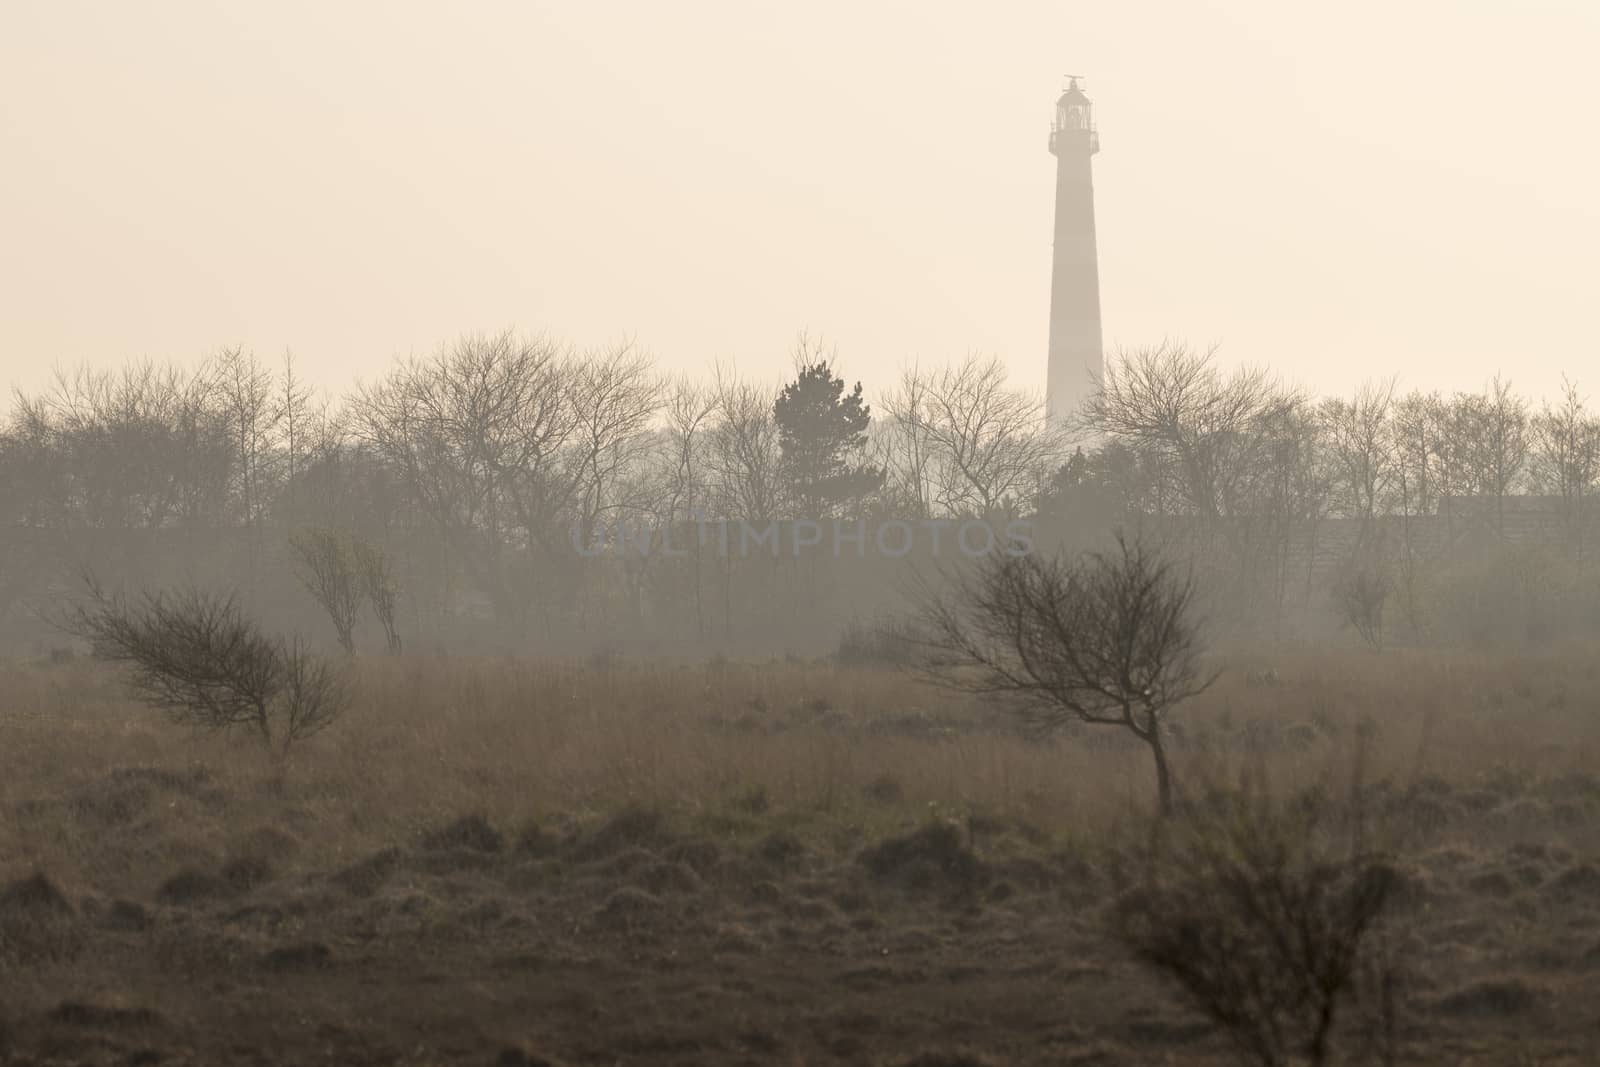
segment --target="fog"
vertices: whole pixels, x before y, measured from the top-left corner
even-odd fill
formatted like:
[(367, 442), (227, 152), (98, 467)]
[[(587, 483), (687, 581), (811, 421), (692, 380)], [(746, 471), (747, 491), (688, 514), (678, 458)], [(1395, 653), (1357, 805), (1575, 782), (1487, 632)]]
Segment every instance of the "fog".
[[(887, 560), (877, 533), (975, 522), (990, 539), (1019, 522), (1039, 524), (1039, 549), (1102, 547), (1111, 528), (1134, 528), (1197, 565), (1219, 630), (1246, 639), (1352, 640), (1352, 582), (1406, 619), (1376, 641), (1530, 640), (1583, 624), (1597, 458), (1587, 317), (1598, 272), (1600, 168), (1584, 62), (1600, 42), (1600, 16), (1590, 4), (1534, 4), (1513, 20), (1487, 4), (1347, 5), (1335, 19), (1272, 5), (1013, 5), (997, 16), (951, 7), (476, 4), (445, 17), (428, 5), (166, 3), (157, 9), (27, 2), (8, 5), (0, 46), (3, 127), (0, 371), (11, 388), (2, 438), (9, 545), (0, 615), (14, 640), (48, 641), (38, 608), (68, 594), (86, 569), (119, 588), (239, 587), (264, 616), (327, 641), (302, 543), (319, 535), (388, 559), (405, 631), (440, 647), (824, 650), (911, 607), (905, 590), (941, 564), (931, 542)], [(1102, 151), (1074, 159), (1074, 190), (1057, 204), (1054, 100), (1069, 72), (1090, 92)], [(1043, 408), (1054, 227), (1065, 375), (1055, 423)], [(1530, 552), (1555, 569), (1501, 611)], [(1077, 409), (1102, 358), (1108, 388)], [(829, 530), (864, 530), (842, 553)], [(673, 538), (695, 532), (689, 563)]]
[(871, 1065), (917, 1067), (1089, 1064), (1600, 1063), (1600, 942), (1600, 657), (1600, 370), (1591, 322), (1600, 280), (1595, 0), (1107, 3), (412, 2), (0, 0), (0, 1063)]
[(1600, 152), (1593, 137), (1589, 60), (1600, 45), (1600, 13), (1589, 2), (1352, 4), (1333, 11), (1276, 4), (1009, 4), (997, 12), (960, 5), (542, 4), (270, 4), (175, 2), (154, 6), (12, 0), (0, 12), (0, 383), (39, 390), (55, 365), (113, 368), (142, 355), (192, 364), (225, 345), (296, 354), (313, 385), (337, 392), (464, 332), (515, 327), (587, 346), (632, 338), (667, 370), (701, 373), (718, 358), (761, 380), (780, 376), (798, 330), (827, 338), (851, 380), (886, 381), (905, 361), (946, 362), (976, 351), (1003, 359), (1017, 385), (1043, 387), (1054, 163), (1045, 149), (1051, 106), (1065, 73), (1083, 74), (1105, 141), (1095, 169), (1106, 343), (1220, 342), (1223, 363), (1264, 363), (1318, 393), (1339, 394), (1394, 372), (1416, 388), (1478, 389), (1498, 371), (1540, 399), (1595, 357), (1586, 314), (1600, 273)]

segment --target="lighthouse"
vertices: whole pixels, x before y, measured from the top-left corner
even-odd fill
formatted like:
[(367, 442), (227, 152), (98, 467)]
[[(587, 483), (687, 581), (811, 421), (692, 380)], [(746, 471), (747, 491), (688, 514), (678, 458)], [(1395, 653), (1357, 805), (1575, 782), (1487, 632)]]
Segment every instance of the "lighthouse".
[(1058, 100), (1048, 146), (1057, 163), (1046, 403), (1049, 416), (1058, 419), (1072, 416), (1101, 380), (1104, 362), (1102, 342), (1091, 161), (1099, 146), (1090, 100), (1079, 87), (1078, 77), (1070, 77), (1068, 86)]

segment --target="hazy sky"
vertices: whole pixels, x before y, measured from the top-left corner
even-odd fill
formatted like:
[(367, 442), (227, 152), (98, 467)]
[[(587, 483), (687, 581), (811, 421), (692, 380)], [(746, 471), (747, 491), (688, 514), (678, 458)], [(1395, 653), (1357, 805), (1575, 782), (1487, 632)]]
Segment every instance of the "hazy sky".
[(0, 384), (39, 387), (55, 363), (106, 365), (142, 355), (190, 360), (232, 342), (274, 357), (291, 347), (314, 382), (336, 389), (463, 332), (513, 326), (591, 345), (631, 334), (669, 369), (698, 370), (719, 357), (775, 381), (801, 328), (837, 345), (843, 370), (877, 388), (906, 360), (941, 361), (975, 350), (1005, 357), (1020, 383), (1044, 385), (1053, 177), (1046, 132), (1064, 72), (1085, 75), (1103, 138), (1095, 164), (1106, 343), (1134, 345), (1172, 336), (1220, 344), (1227, 360), (1265, 362), (1320, 392), (1398, 371), (1407, 384), (1468, 389), (1501, 370), (1531, 392), (1549, 392), (1566, 369), (1600, 400), (1600, 347), (1592, 323), (1600, 277), (1600, 94), (1592, 68), (1600, 43), (1597, 0), (1160, 3), (591, 2), (415, 3), (0, 0)]

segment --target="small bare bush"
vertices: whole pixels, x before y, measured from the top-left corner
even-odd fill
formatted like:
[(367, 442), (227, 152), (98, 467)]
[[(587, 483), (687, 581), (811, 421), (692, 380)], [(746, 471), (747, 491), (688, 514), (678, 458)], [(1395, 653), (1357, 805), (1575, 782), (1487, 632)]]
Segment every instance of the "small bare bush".
[(225, 730), (242, 727), (254, 733), (268, 749), (283, 757), (294, 742), (315, 734), (333, 722), (349, 703), (341, 676), (297, 640), (271, 639), (243, 612), (235, 598), (192, 589), (173, 594), (146, 594), (134, 601), (106, 591), (89, 578), (90, 600), (71, 609), (64, 628), (90, 641), (97, 658), (131, 667), (130, 683), (139, 700), (167, 711), (176, 721), (209, 729)]
[(355, 539), (340, 532), (322, 529), (299, 531), (289, 539), (296, 561), (297, 576), (328, 615), (336, 630), (338, 641), (346, 653), (354, 653), (354, 629), (366, 590), (362, 561)]
[(852, 619), (842, 631), (834, 659), (839, 665), (849, 667), (881, 667), (893, 669), (916, 665), (918, 647), (913, 636), (904, 624), (892, 619), (881, 619), (871, 623), (865, 623), (858, 619)]
[(1396, 986), (1394, 966), (1382, 951), (1381, 921), (1397, 884), (1396, 870), (1385, 856), (1362, 848), (1361, 813), (1345, 821), (1319, 793), (1306, 793), (1289, 803), (1274, 804), (1263, 795), (1224, 795), (1168, 824), (1143, 862), (1144, 872), (1112, 908), (1112, 932), (1139, 960), (1172, 979), (1195, 1006), (1222, 1027), (1248, 1058), (1267, 1067), (1305, 1061), (1317, 1066), (1329, 1061), (1339, 1008), (1352, 1000), (1370, 1013), (1363, 1029), (1379, 1036), (1378, 1059), (1392, 1058)]
[(1380, 560), (1353, 562), (1335, 582), (1333, 591), (1334, 602), (1344, 622), (1355, 629), (1365, 642), (1376, 651), (1381, 651), (1386, 641), (1385, 612), (1386, 604), (1394, 590), (1395, 582), (1386, 564)]
[(397, 630), (396, 611), (399, 589), (389, 558), (383, 550), (364, 540), (356, 540), (354, 544), (354, 556), (363, 591), (384, 631), (388, 652), (398, 655), (402, 650), (402, 642)]

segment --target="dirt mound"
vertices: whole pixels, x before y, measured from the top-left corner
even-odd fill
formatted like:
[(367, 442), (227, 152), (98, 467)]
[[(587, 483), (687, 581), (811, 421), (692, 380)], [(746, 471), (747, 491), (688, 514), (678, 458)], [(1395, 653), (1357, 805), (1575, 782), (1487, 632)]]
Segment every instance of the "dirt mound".
[(1488, 980), (1470, 984), (1440, 998), (1436, 1004), (1436, 1009), (1443, 1014), (1458, 1016), (1507, 1016), (1529, 1012), (1542, 998), (1542, 991), (1520, 978)]
[(993, 869), (995, 877), (1010, 883), (1016, 888), (1033, 891), (1041, 891), (1053, 888), (1058, 884), (1069, 880), (1057, 868), (1032, 857), (1018, 856), (998, 862)]
[(994, 1061), (970, 1052), (962, 1051), (926, 1051), (899, 1062), (897, 1067), (994, 1067)]
[(775, 830), (767, 835), (755, 848), (755, 854), (761, 859), (773, 864), (786, 864), (796, 861), (805, 855), (807, 850), (803, 841), (793, 833), (785, 830)]
[(733, 955), (750, 955), (758, 953), (763, 950), (763, 943), (752, 929), (742, 924), (735, 923), (723, 925), (717, 932), (713, 944), (714, 953)]
[(399, 849), (391, 846), (380, 850), (335, 873), (331, 879), (334, 884), (354, 896), (363, 897), (374, 895), (399, 867), (402, 855)]
[(1130, 1040), (1145, 1044), (1168, 1045), (1189, 1045), (1213, 1032), (1214, 1028), (1212, 1024), (1204, 1020), (1184, 1018), (1162, 1014), (1141, 1014), (1124, 1022), (1125, 1033)]
[(981, 860), (964, 844), (959, 827), (941, 822), (929, 824), (907, 835), (889, 838), (861, 853), (858, 860), (869, 874), (879, 882), (916, 890), (941, 889), (971, 890), (986, 880), (988, 872)]
[(1389, 899), (1398, 910), (1413, 911), (1424, 909), (1440, 901), (1443, 896), (1439, 887), (1439, 881), (1425, 868), (1409, 863), (1382, 864), (1382, 876), (1388, 879), (1391, 886)]
[(483, 815), (475, 813), (463, 817), (423, 835), (421, 847), (430, 851), (462, 850), (490, 854), (501, 852), (506, 844), (503, 835), (491, 825)]
[(628, 881), (638, 872), (656, 864), (659, 860), (657, 853), (644, 848), (630, 846), (593, 865), (593, 873), (606, 880), (617, 882)]
[(1466, 883), (1468, 889), (1475, 894), (1498, 898), (1508, 897), (1516, 891), (1517, 885), (1504, 871), (1489, 871), (1472, 876)]
[(562, 1067), (560, 1062), (531, 1051), (516, 1047), (507, 1047), (500, 1052), (494, 1062), (494, 1067)]
[(141, 904), (124, 899), (119, 899), (112, 902), (102, 920), (102, 924), (106, 929), (119, 932), (140, 932), (149, 928), (151, 921), (148, 910)]
[(1581, 863), (1565, 870), (1547, 885), (1550, 890), (1560, 893), (1587, 896), (1600, 896), (1600, 868), (1588, 863)]
[(1543, 861), (1557, 859), (1556, 852), (1565, 852), (1560, 849), (1553, 849), (1547, 844), (1540, 842), (1532, 842), (1520, 841), (1511, 845), (1509, 852), (1510, 857), (1517, 860), (1534, 861)]
[(899, 781), (891, 775), (881, 775), (862, 786), (863, 794), (867, 799), (877, 803), (886, 804), (898, 803), (903, 797), (903, 789)]
[(171, 974), (192, 974), (198, 971), (225, 969), (231, 972), (255, 956), (255, 947), (249, 939), (225, 928), (208, 923), (176, 921), (165, 921), (154, 928), (147, 942), (147, 958), (158, 969)]
[(673, 846), (665, 852), (664, 858), (671, 862), (683, 864), (703, 878), (709, 875), (723, 864), (723, 850), (715, 841), (699, 838), (690, 838)]
[(13, 882), (0, 892), (0, 917), (36, 918), (54, 916), (65, 917), (75, 914), (75, 909), (63, 892), (43, 873), (36, 873), (28, 877)]
[(545, 830), (535, 821), (528, 821), (517, 834), (515, 849), (525, 855), (536, 857), (544, 857), (552, 855), (559, 849), (560, 843), (559, 839)]
[(238, 892), (247, 892), (271, 881), (276, 873), (270, 863), (262, 857), (246, 855), (234, 858), (225, 863), (219, 872), (221, 880), (232, 890)]
[(83, 949), (84, 939), (75, 908), (63, 892), (45, 874), (37, 873), (12, 883), (0, 892), (0, 963), (9, 962), (28, 964), (73, 958)]
[(1447, 794), (1419, 793), (1413, 796), (1397, 795), (1389, 800), (1386, 813), (1403, 825), (1408, 825), (1420, 831), (1430, 832), (1439, 830), (1461, 821), (1464, 815), (1464, 807)]
[(300, 841), (291, 834), (277, 827), (261, 826), (240, 838), (230, 851), (232, 855), (258, 859), (273, 863), (281, 863), (290, 859), (300, 850)]
[(745, 894), (749, 902), (754, 905), (768, 907), (780, 905), (787, 899), (787, 895), (781, 886), (771, 881), (759, 881), (749, 885)]
[(662, 862), (649, 867), (636, 879), (639, 886), (656, 895), (671, 895), (675, 894), (690, 895), (703, 891), (704, 883), (695, 871), (686, 865), (672, 862)]
[(572, 847), (572, 857), (582, 862), (604, 858), (630, 847), (642, 848), (659, 847), (670, 843), (671, 836), (667, 829), (665, 817), (658, 809), (634, 806), (624, 809), (591, 833), (580, 837)]
[(261, 963), (264, 968), (274, 971), (296, 971), (324, 969), (333, 965), (332, 953), (327, 945), (316, 941), (310, 941), (273, 948), (262, 956)]
[(421, 852), (412, 857), (409, 863), (409, 868), (432, 876), (447, 877), (491, 870), (497, 864), (497, 855), (466, 848), (453, 848), (444, 850)]
[(594, 913), (594, 917), (598, 924), (609, 929), (627, 929), (647, 921), (663, 911), (663, 904), (659, 897), (644, 890), (630, 886), (619, 889), (612, 893)]
[(198, 903), (225, 895), (232, 888), (221, 878), (192, 867), (185, 868), (166, 880), (157, 890), (157, 899), (164, 904), (183, 906)]
[(91, 1027), (133, 1027), (158, 1025), (163, 1021), (157, 1013), (147, 1008), (133, 1008), (67, 999), (46, 1014), (49, 1020), (58, 1024)]

